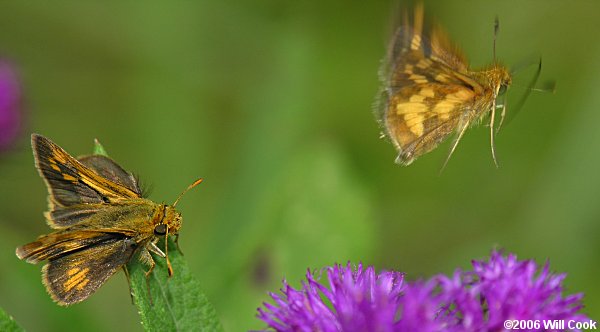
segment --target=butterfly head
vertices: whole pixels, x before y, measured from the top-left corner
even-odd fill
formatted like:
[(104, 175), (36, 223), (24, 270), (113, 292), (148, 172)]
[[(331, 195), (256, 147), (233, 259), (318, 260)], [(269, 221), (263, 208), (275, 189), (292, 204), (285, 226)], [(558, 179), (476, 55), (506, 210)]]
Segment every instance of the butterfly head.
[(155, 236), (165, 236), (168, 234), (177, 234), (181, 226), (181, 222), (182, 218), (180, 213), (176, 210), (174, 206), (169, 206), (165, 206), (164, 216), (160, 223), (155, 226), (153, 231)]
[(494, 92), (496, 97), (504, 94), (512, 82), (512, 77), (509, 71), (504, 67), (500, 65), (496, 64), (488, 73), (489, 79), (493, 86)]
[[(164, 237), (165, 242), (164, 253), (161, 252), (160, 249), (155, 248), (161, 255), (166, 258), (169, 278), (173, 275), (173, 270), (169, 259), (168, 250), (168, 243), (167, 239), (169, 235), (176, 235), (175, 243), (177, 244), (177, 248), (179, 249), (178, 242), (178, 233), (181, 226), (181, 222), (182, 218), (180, 213), (175, 210), (175, 205), (172, 206), (164, 204), (160, 206), (163, 211), (163, 217), (158, 224), (155, 225), (153, 231), (155, 237)], [(150, 243), (155, 247), (154, 242)]]

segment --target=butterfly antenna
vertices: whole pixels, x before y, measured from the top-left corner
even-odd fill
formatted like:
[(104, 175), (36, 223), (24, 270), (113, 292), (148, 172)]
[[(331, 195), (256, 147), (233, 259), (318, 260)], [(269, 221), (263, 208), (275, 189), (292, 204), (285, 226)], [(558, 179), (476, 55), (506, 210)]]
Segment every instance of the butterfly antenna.
[(173, 204), (173, 207), (175, 207), (184, 194), (188, 192), (191, 189), (200, 184), (203, 180), (203, 178), (199, 178), (201, 179), (198, 179), (191, 184), (181, 193)]
[(495, 64), (496, 62), (496, 41), (499, 29), (499, 20), (497, 16), (496, 15), (494, 25), (494, 29), (493, 48), (493, 58)]
[(505, 93), (503, 98), (502, 105), (502, 109), (500, 121), (496, 129), (496, 133), (497, 135), (504, 122), (506, 114), (507, 96), (509, 94)]
[[(513, 119), (520, 110), (528, 98), (532, 91), (547, 91), (543, 89), (536, 89), (535, 86), (538, 80), (541, 73), (542, 63), (542, 59), (540, 58), (538, 63), (538, 67), (535, 75), (530, 83), (527, 87), (525, 92), (522, 97), (518, 102), (510, 113), (508, 117), (505, 122), (508, 123)], [(549, 90), (553, 92), (554, 88)]]
[(168, 277), (171, 277), (173, 274), (173, 270), (169, 259), (168, 252), (168, 235), (169, 235), (168, 231), (168, 227), (166, 228), (165, 239), (165, 255), (167, 266), (168, 273)]

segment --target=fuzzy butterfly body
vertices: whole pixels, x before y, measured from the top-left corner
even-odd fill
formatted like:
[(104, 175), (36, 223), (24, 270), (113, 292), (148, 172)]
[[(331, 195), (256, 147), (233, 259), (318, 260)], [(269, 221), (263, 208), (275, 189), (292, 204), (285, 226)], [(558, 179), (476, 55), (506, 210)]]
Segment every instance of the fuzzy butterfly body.
[(432, 150), (450, 135), (457, 133), (448, 158), (452, 154), (465, 131), (468, 127), (479, 122), (485, 116), (490, 114), (492, 154), (496, 163), (493, 143), (496, 100), (500, 92), (511, 84), (511, 77), (507, 69), (497, 63), (482, 71), (472, 71), (462, 54), (450, 44), (444, 32), (437, 26), (424, 31), (423, 8), (421, 4), (415, 8), (412, 26), (406, 14), (403, 20), (403, 25), (397, 29), (381, 71), (383, 85), (378, 118), (386, 134), (398, 151), (397, 163), (408, 166), (418, 157)]
[[(44, 215), (49, 226), (56, 230), (16, 249), (16, 256), (30, 263), (49, 261), (43, 268), (42, 278), (48, 292), (54, 301), (61, 305), (68, 305), (85, 300), (119, 269), (123, 267), (127, 274), (126, 264), (137, 254), (140, 260), (150, 266), (147, 277), (156, 264), (150, 252), (167, 259), (169, 276), (173, 273), (169, 263), (166, 242), (164, 252), (156, 245), (159, 239), (178, 234), (181, 224), (181, 214), (175, 210), (175, 205), (159, 204), (144, 198), (136, 179), (111, 159), (102, 155), (93, 155), (75, 159), (60, 147), (41, 135), (32, 134), (32, 145), (36, 166), (48, 189), (49, 209)], [(190, 188), (202, 181), (198, 180)]]

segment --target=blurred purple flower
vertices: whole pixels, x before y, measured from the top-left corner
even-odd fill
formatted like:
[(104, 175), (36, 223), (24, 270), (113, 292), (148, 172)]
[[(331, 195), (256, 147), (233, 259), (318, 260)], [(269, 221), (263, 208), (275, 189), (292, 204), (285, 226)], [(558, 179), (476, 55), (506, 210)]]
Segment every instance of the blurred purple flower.
[[(258, 308), (258, 317), (276, 331), (427, 331), (504, 331), (504, 320), (563, 320), (588, 321), (587, 316), (580, 314), (582, 294), (562, 296), (563, 274), (556, 275), (549, 273), (548, 263), (540, 270), (533, 260), (518, 261), (513, 254), (505, 256), (495, 250), (488, 261), (473, 261), (473, 270), (464, 272), (457, 270), (452, 276), (438, 275), (425, 282), (421, 281), (410, 283), (403, 282), (403, 274), (396, 272), (383, 272), (376, 274), (373, 267), (364, 268), (360, 264), (353, 270), (350, 264), (346, 266), (337, 265), (326, 269), (329, 287), (317, 281), (309, 271), (301, 290), (294, 289), (284, 282), (283, 295), (271, 294), (275, 304), (264, 303), (264, 308)], [(543, 325), (533, 331), (545, 331)]]
[(0, 150), (8, 148), (16, 138), (20, 129), (21, 119), (21, 90), (17, 73), (9, 63), (0, 59)]

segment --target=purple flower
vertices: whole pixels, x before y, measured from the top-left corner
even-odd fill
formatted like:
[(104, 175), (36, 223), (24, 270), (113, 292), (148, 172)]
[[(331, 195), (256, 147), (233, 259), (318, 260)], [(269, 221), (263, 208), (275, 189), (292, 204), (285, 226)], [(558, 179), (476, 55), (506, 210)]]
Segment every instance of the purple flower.
[(587, 316), (580, 314), (582, 294), (562, 296), (562, 284), (565, 274), (550, 274), (548, 263), (540, 270), (533, 260), (518, 261), (513, 254), (505, 256), (495, 250), (488, 261), (473, 261), (473, 271), (456, 271), (452, 276), (438, 275), (426, 281), (404, 282), (402, 272), (383, 272), (376, 274), (373, 267), (364, 268), (360, 264), (354, 270), (350, 264), (344, 266), (338, 265), (327, 268), (328, 287), (309, 272), (300, 290), (293, 289), (284, 281), (283, 294), (270, 294), (276, 304), (264, 303), (264, 308), (258, 308), (258, 317), (276, 331), (503, 331), (505, 320), (540, 320), (540, 326), (528, 331), (547, 331), (542, 324), (543, 320), (588, 321)]
[(511, 254), (504, 258), (499, 252), (493, 252), (489, 262), (481, 261), (473, 261), (473, 270), (472, 274), (478, 282), (475, 290), (481, 297), (487, 310), (488, 316), (486, 324), (489, 328), (500, 328), (506, 319), (529, 320), (575, 320), (580, 321), (588, 319), (583, 315), (578, 313), (582, 306), (583, 293), (562, 297), (562, 282), (566, 276), (565, 274), (550, 274), (548, 262), (540, 271), (534, 260), (518, 261), (515, 255)]
[(326, 268), (329, 287), (318, 282), (308, 270), (307, 277), (307, 282), (303, 282), (302, 290), (296, 290), (284, 282), (283, 296), (271, 293), (276, 305), (264, 303), (265, 309), (259, 309), (258, 317), (264, 321), (277, 331), (320, 331), (324, 332), (335, 331), (393, 331), (392, 324), (398, 309), (399, 296), (403, 281), (403, 274), (395, 272), (384, 272), (376, 274), (373, 267), (363, 268), (360, 263), (355, 270), (349, 263), (346, 267), (339, 265)]
[(20, 129), (21, 117), (20, 109), (21, 105), (21, 91), (19, 81), (16, 73), (12, 67), (6, 62), (0, 59), (0, 150), (8, 148), (16, 138)]

